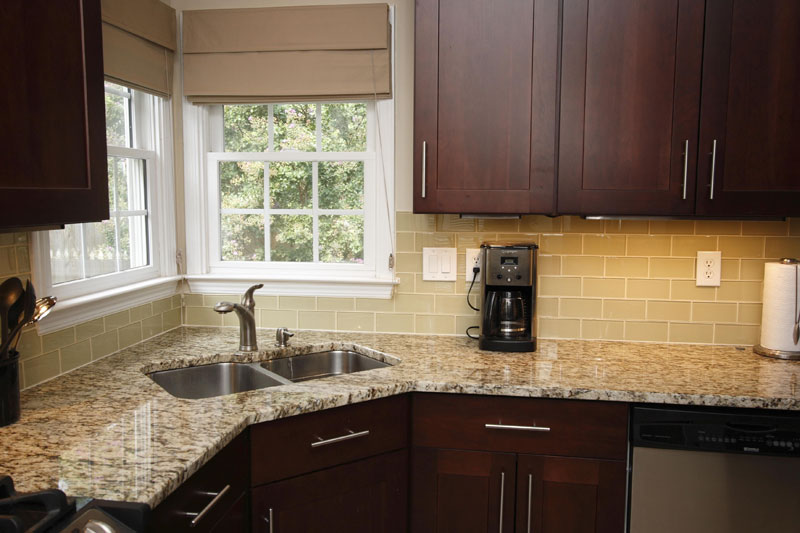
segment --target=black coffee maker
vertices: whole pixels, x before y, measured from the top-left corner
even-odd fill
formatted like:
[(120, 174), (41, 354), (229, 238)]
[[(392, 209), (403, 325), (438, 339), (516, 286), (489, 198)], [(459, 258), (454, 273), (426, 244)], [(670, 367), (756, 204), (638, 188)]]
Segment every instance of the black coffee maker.
[(481, 334), (479, 338), (479, 348), (483, 350), (514, 352), (529, 352), (536, 350), (536, 338), (533, 332), (533, 318), (535, 309), (536, 257), (537, 244), (501, 245), (481, 244), (482, 267), (481, 288)]

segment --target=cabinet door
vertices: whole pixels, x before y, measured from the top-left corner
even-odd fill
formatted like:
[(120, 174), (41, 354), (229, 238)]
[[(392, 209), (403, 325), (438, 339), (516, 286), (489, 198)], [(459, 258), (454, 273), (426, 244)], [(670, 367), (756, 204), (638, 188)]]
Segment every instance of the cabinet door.
[(514, 454), (427, 448), (413, 448), (411, 474), (411, 531), (466, 533), (489, 533), (514, 531), (514, 501), (516, 458)]
[(250, 518), (247, 504), (249, 500), (248, 494), (246, 493), (241, 495), (237, 501), (213, 527), (210, 533), (247, 533), (250, 529)]
[(553, 0), (417, 0), (415, 29), (414, 212), (441, 213), (553, 213), (556, 124), (559, 1)]
[(588, 459), (525, 455), (518, 455), (516, 533), (618, 533), (625, 530), (625, 503), (626, 469), (625, 462)]
[(0, 212), (0, 228), (101, 220), (108, 217), (108, 206), (100, 4), (100, 0), (3, 0), (0, 4), (0, 46), (4, 51), (3, 67), (0, 71), (0, 107), (3, 111), (3, 126), (0, 130), (0, 144), (3, 148), (3, 159), (0, 168), (0, 197), (4, 198)]
[(558, 212), (562, 214), (629, 215), (688, 215), (694, 212), (695, 168), (699, 110), (704, 4), (704, 0), (564, 0), (558, 195)]
[(315, 531), (372, 533), (405, 532), (407, 508), (407, 450), (386, 454), (255, 488), (252, 492), (252, 531), (275, 533), (303, 533)]
[(725, 216), (783, 216), (800, 214), (800, 108), (798, 102), (800, 84), (800, 2), (793, 0), (710, 0), (707, 7), (698, 174), (698, 214)]

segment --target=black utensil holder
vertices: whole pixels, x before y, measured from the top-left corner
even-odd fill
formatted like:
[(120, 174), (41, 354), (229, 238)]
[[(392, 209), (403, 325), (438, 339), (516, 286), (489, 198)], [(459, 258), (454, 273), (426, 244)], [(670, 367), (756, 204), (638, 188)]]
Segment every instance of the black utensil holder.
[(7, 358), (0, 359), (0, 427), (6, 426), (14, 423), (20, 419), (20, 391), (19, 368), (19, 352), (10, 352)]

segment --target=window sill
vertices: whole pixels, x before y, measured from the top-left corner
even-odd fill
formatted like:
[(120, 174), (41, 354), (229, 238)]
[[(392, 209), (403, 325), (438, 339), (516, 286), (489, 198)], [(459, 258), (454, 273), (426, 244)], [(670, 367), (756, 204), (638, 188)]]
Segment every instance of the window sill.
[(59, 301), (48, 316), (37, 324), (38, 332), (42, 335), (140, 305), (175, 294), (181, 276), (171, 276), (153, 279), (99, 292), (94, 294)]
[(186, 275), (191, 293), (220, 294), (240, 294), (253, 284), (264, 283), (263, 293), (272, 295), (287, 296), (357, 297), (362, 298), (391, 299), (394, 286), (400, 282), (395, 279), (353, 278), (304, 278), (288, 276), (260, 275), (203, 274), (205, 275)]

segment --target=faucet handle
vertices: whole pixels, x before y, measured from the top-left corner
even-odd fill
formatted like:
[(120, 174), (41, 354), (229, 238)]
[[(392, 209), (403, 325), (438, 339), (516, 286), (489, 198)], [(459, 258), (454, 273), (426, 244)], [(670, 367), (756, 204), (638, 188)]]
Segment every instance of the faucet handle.
[(288, 346), (288, 339), (294, 336), (294, 334), (289, 332), (288, 328), (278, 328), (276, 331), (276, 347), (284, 347)]
[(242, 297), (241, 304), (246, 307), (252, 311), (255, 306), (255, 302), (253, 297), (253, 293), (257, 290), (262, 288), (264, 284), (257, 284), (252, 286), (247, 289)]

